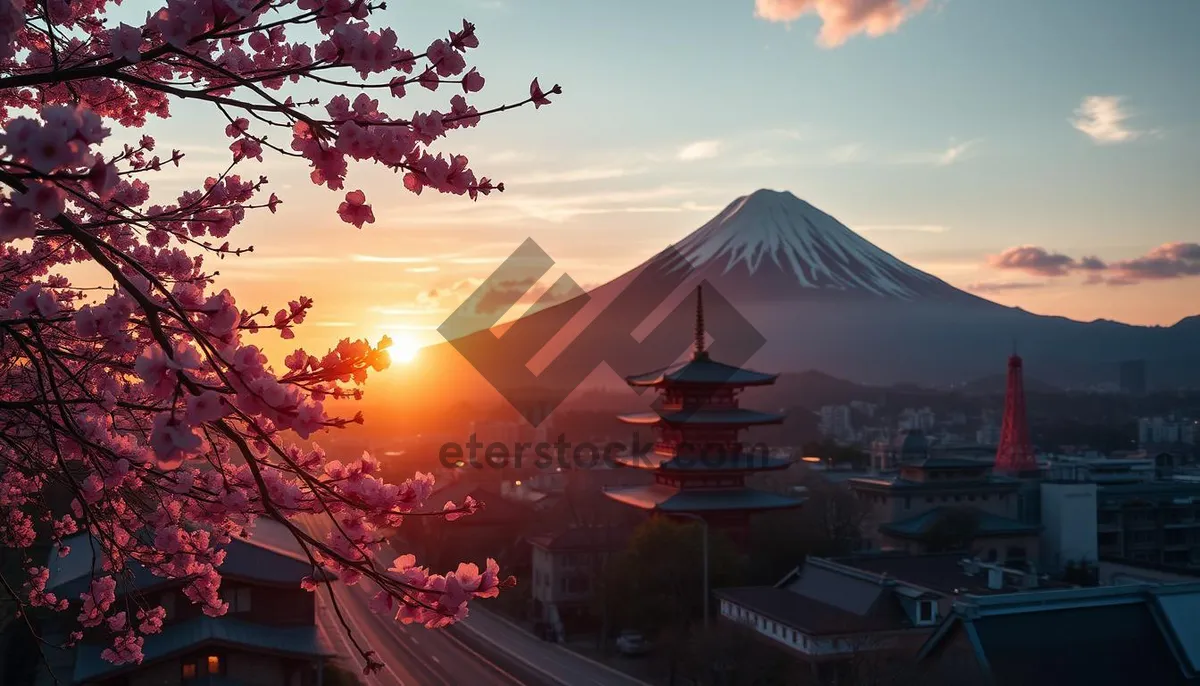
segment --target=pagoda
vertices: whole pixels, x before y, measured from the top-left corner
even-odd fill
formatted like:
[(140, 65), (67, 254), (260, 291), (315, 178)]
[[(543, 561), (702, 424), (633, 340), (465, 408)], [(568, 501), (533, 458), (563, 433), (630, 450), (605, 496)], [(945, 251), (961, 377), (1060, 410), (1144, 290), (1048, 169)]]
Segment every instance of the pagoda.
[(715, 526), (744, 529), (751, 513), (800, 506), (804, 500), (747, 488), (745, 478), (755, 472), (786, 469), (791, 462), (770, 456), (764, 445), (747, 451), (738, 434), (749, 427), (782, 423), (783, 415), (739, 407), (739, 396), (743, 388), (772, 385), (778, 376), (732, 366), (711, 359), (706, 349), (702, 290), (698, 288), (694, 347), (690, 359), (660, 370), (625, 378), (632, 387), (657, 389), (659, 397), (652, 412), (618, 416), (625, 424), (654, 427), (655, 441), (652, 450), (616, 459), (623, 466), (653, 471), (654, 484), (606, 489), (608, 498), (654, 513), (702, 518)]

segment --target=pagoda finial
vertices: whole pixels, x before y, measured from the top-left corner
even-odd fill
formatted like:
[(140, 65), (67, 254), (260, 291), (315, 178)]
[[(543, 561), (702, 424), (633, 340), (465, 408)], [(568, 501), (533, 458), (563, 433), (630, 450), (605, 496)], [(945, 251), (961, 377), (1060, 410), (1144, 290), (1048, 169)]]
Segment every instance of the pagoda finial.
[(703, 311), (703, 306), (702, 285), (697, 287), (697, 303), (695, 329), (694, 352), (693, 359), (698, 359), (706, 356), (705, 345), (705, 331)]

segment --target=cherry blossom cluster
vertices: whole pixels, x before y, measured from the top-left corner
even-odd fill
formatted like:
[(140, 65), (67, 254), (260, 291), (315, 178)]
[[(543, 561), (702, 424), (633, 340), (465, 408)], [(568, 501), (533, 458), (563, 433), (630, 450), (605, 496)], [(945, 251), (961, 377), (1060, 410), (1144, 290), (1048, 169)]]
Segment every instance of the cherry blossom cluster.
[[(73, 622), (69, 642), (105, 637), (104, 659), (119, 663), (141, 661), (145, 637), (163, 630), (165, 610), (136, 598), (130, 574), (135, 567), (182, 584), (184, 595), (212, 617), (224, 614), (220, 570), (228, 543), (252, 535), (259, 517), (287, 525), (315, 565), (305, 588), (368, 580), (382, 590), (371, 605), (399, 620), (438, 628), (465, 616), (469, 599), (492, 597), (511, 583), (489, 559), (483, 571), (468, 562), (445, 574), (432, 574), (409, 555), (383, 562), (384, 538), (410, 516), (465, 517), (479, 509), (477, 502), (433, 503), (433, 477), (421, 473), (402, 483), (387, 483), (370, 454), (348, 462), (330, 458), (310, 438), (363, 420), (332, 415), (328, 400), (360, 397), (368, 373), (386, 368), (388, 341), (344, 340), (322, 355), (298, 349), (281, 360), (270, 360), (254, 337), (271, 334), (290, 340), (315, 304), (304, 296), (276, 308), (238, 301), (209, 267), (214, 259), (252, 259), (253, 247), (237, 243), (238, 228), (252, 212), (276, 212), (282, 200), (251, 167), (272, 155), (308, 167), (312, 183), (346, 194), (328, 214), (361, 229), (376, 219), (365, 192), (346, 186), (360, 164), (383, 165), (409, 193), (432, 191), (477, 198), (505, 187), (473, 172), (466, 156), (433, 149), (452, 131), (477, 126), (483, 117), (527, 104), (539, 109), (562, 90), (532, 81), (527, 96), (495, 106), (475, 104), (486, 79), (466, 58), (479, 44), (474, 25), (466, 21), (419, 52), (403, 48), (378, 15), (383, 3), (358, 0), (169, 0), (130, 25), (109, 17), (110, 0), (0, 0), (0, 521), (0, 545), (26, 553), (20, 577), (0, 579), (23, 613), (55, 612)], [(154, 176), (167, 167), (187, 168), (182, 151), (160, 151), (154, 136), (128, 134), (187, 100), (210, 107), (229, 144), (228, 167), (177, 194), (152, 193)], [(49, 542), (58, 556), (96, 555), (89, 587), (75, 598), (56, 593), (53, 565), (32, 555)], [(448, 97), (438, 109), (412, 111), (400, 103), (413, 89)], [(350, 636), (372, 669), (379, 661)]]

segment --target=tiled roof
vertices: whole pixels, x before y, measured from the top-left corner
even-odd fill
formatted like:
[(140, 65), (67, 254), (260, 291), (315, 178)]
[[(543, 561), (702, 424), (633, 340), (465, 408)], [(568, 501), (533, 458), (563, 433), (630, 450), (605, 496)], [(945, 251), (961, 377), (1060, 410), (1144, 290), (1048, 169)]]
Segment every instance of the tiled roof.
[[(306, 657), (329, 656), (335, 655), (324, 642), (315, 625), (276, 627), (253, 624), (230, 618), (215, 618), (203, 616), (168, 626), (161, 633), (145, 636), (143, 648), (143, 665), (179, 654), (206, 644), (216, 644), (241, 647), (257, 651)], [(103, 646), (84, 644), (78, 647), (74, 675), (74, 682), (81, 683), (129, 668), (129, 665), (116, 665), (100, 657)]]
[[(886, 575), (900, 582), (913, 585), (946, 595), (965, 593), (980, 595), (1014, 592), (1011, 584), (999, 589), (988, 589), (988, 576), (986, 570), (968, 575), (962, 563), (965, 559), (962, 553), (946, 553), (915, 555), (904, 553), (884, 552), (856, 555), (830, 559), (831, 562), (876, 574)], [(1038, 588), (1068, 588), (1072, 585), (1042, 580)]]
[(1151, 684), (1171, 686), (1193, 683), (1185, 657), (1172, 649), (1169, 637), (1178, 634), (1170, 621), (1156, 616), (1155, 598), (1159, 593), (1172, 594), (1185, 587), (1188, 594), (1200, 593), (1200, 585), (1184, 584), (1171, 587), (1128, 586), (1033, 592), (966, 599), (955, 605), (954, 613), (923, 646), (918, 657), (927, 663), (940, 660), (944, 647), (955, 643), (954, 639), (967, 631), (978, 667), (986, 673), (988, 683), (1051, 686), (1066, 684), (1088, 684), (1092, 686), (1124, 686), (1128, 684)]
[(780, 423), (784, 418), (783, 414), (767, 413), (744, 408), (722, 409), (702, 409), (651, 412), (619, 415), (620, 420), (629, 424), (648, 425), (664, 424), (721, 425), (756, 425)]
[(805, 595), (781, 588), (763, 586), (723, 589), (715, 590), (715, 595), (761, 615), (812, 636), (856, 633), (874, 631), (900, 630), (913, 627), (911, 623), (895, 599), (890, 594), (882, 596), (864, 613), (856, 613)]
[(767, 510), (801, 506), (803, 500), (751, 489), (679, 489), (659, 484), (614, 488), (605, 491), (605, 495), (616, 500), (642, 509), (666, 512), (694, 512)]
[(881, 532), (894, 536), (906, 538), (922, 538), (929, 534), (937, 525), (948, 517), (957, 516), (961, 511), (977, 517), (975, 537), (989, 536), (1034, 534), (1040, 531), (1040, 527), (972, 508), (937, 507), (929, 511), (905, 520), (883, 524), (878, 528)]
[[(225, 548), (227, 557), (217, 570), (224, 576), (277, 584), (298, 585), (304, 577), (317, 575), (312, 564), (299, 553), (275, 547), (267, 543), (261, 543), (253, 538), (248, 540), (235, 538)], [(71, 547), (71, 553), (64, 558), (58, 558), (55, 552), (49, 563), (51, 578), (47, 586), (61, 597), (76, 598), (90, 586), (93, 570), (98, 576), (102, 569), (100, 556), (93, 557), (87, 534), (81, 534), (64, 540), (63, 544)], [(142, 590), (170, 582), (166, 579), (153, 574), (140, 564), (129, 564), (133, 587)], [(117, 592), (129, 590), (129, 584), (120, 583)]]
[(705, 356), (651, 372), (627, 377), (626, 382), (634, 386), (659, 386), (679, 384), (710, 385), (727, 384), (737, 386), (752, 386), (773, 384), (779, 376), (741, 368), (714, 361)]

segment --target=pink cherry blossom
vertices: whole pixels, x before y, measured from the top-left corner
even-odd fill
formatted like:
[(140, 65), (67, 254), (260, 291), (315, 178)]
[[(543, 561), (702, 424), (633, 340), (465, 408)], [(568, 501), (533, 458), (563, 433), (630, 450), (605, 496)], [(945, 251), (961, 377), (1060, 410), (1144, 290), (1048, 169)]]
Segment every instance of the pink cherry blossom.
[[(172, 582), (207, 616), (220, 616), (229, 609), (220, 594), (225, 548), (235, 536), (252, 536), (260, 518), (334, 517), (339, 527), (327, 538), (299, 541), (323, 568), (300, 586), (369, 581), (381, 590), (370, 606), (400, 622), (439, 628), (467, 616), (469, 602), (510, 586), (491, 560), (436, 573), (405, 554), (388, 566), (378, 559), (386, 537), (416, 514), (455, 520), (472, 515), (480, 505), (471, 499), (437, 508), (431, 474), (389, 481), (372, 455), (334, 461), (308, 439), (363, 421), (361, 413), (340, 414), (345, 402), (360, 398), (368, 375), (388, 367), (387, 341), (342, 340), (326, 352), (296, 350), (281, 359), (269, 357), (257, 336), (296, 337), (316, 304), (302, 295), (283, 303), (261, 303), (223, 288), (224, 261), (257, 259), (243, 226), (255, 212), (276, 213), (282, 200), (306, 191), (274, 186), (259, 172), (290, 164), (308, 171), (311, 183), (337, 191), (365, 164), (399, 173), (404, 191), (478, 196), (504, 190), (450, 148), (454, 132), (519, 105), (543, 106), (558, 87), (499, 102), (475, 101), (486, 82), (467, 58), (480, 43), (474, 25), (466, 21), (415, 50), (403, 47), (381, 4), (348, 0), (160, 0), (143, 14), (116, 11), (104, 0), (0, 0), (0, 74), (0, 131), (0, 427), (6, 427), (0, 453), (0, 541), (18, 559), (49, 549), (68, 564), (97, 562), (85, 592), (67, 598), (45, 590), (51, 575), (44, 559), (28, 561), (11, 589), (15, 612), (65, 612), (64, 645), (103, 640), (102, 658), (121, 664), (141, 661), (145, 637), (162, 631), (166, 610), (116, 597), (132, 564)], [(193, 106), (185, 133), (189, 142), (212, 144), (224, 133), (232, 158), (217, 167), (181, 165), (183, 145), (138, 130)], [(360, 228), (376, 218), (362, 190), (321, 208)], [(416, 82), (439, 98), (445, 83), (462, 88), (418, 111), (402, 102)], [(289, 226), (261, 223), (257, 239), (287, 243)], [(374, 651), (355, 646), (371, 671), (380, 665)]]
[(346, 200), (338, 207), (338, 212), (343, 221), (353, 224), (360, 229), (364, 223), (374, 223), (375, 219), (371, 206), (365, 203), (365, 195), (360, 189), (346, 193)]

